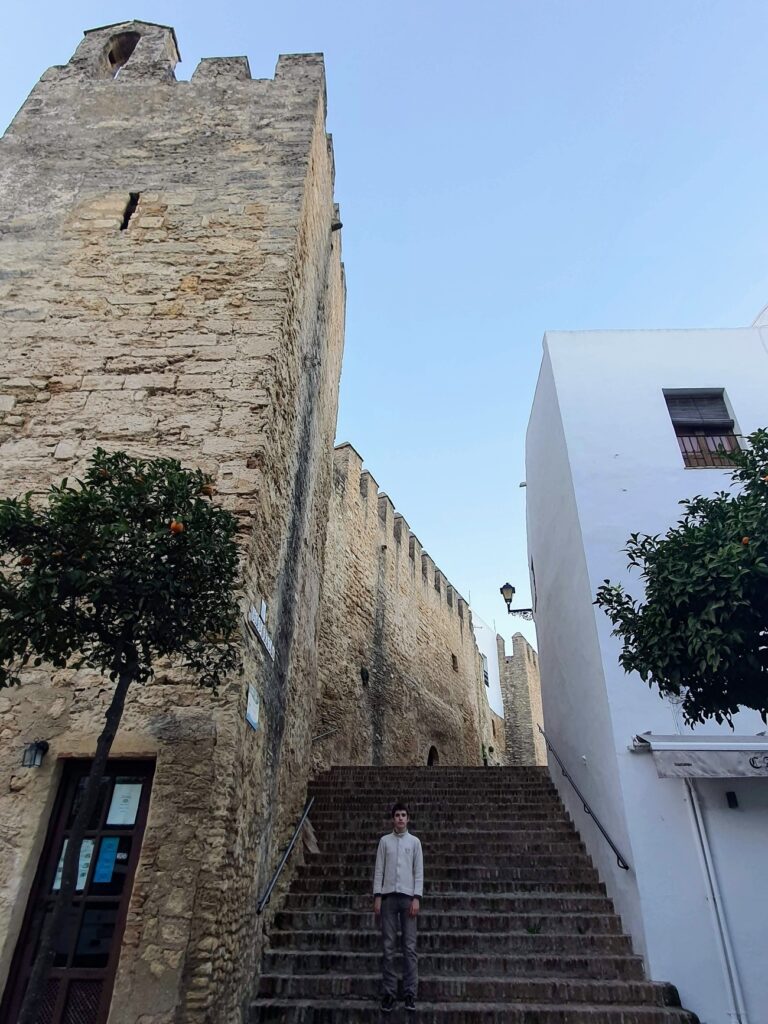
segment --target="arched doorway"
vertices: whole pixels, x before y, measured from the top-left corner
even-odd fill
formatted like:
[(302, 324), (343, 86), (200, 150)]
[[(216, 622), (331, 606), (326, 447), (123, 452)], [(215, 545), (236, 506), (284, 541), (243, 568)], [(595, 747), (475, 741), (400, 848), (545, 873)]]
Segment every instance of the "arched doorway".
[(431, 767), (439, 764), (439, 755), (436, 746), (431, 746), (429, 750), (427, 761), (427, 766)]

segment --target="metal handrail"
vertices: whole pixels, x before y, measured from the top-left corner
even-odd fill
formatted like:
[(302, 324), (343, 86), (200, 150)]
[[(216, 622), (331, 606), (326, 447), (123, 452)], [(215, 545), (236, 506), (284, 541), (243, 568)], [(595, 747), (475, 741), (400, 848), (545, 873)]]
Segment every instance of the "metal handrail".
[(257, 903), (256, 914), (260, 915), (270, 900), (272, 892), (294, 846), (298, 838), (300, 832), (307, 818), (315, 799), (314, 796), (310, 798), (305, 806), (303, 813), (295, 829), (291, 839), (284, 853), (278, 866), (261, 898)]
[(326, 731), (312, 737), (311, 742), (314, 743), (321, 739), (322, 739), (341, 730), (337, 727)]
[(592, 818), (598, 829), (610, 846), (617, 858), (618, 866), (624, 870), (630, 870), (630, 866), (592, 810), (549, 739), (539, 723), (537, 727), (544, 738), (547, 747), (552, 753), (560, 766), (563, 775), (575, 790), (583, 806), (584, 811)]

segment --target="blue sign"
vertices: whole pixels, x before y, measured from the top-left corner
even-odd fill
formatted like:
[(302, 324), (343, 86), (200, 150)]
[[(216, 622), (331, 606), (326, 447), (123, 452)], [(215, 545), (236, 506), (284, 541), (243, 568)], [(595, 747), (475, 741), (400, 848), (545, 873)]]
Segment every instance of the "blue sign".
[(93, 874), (92, 883), (97, 884), (106, 884), (111, 883), (117, 855), (119, 841), (119, 837), (106, 837), (101, 840), (98, 858)]

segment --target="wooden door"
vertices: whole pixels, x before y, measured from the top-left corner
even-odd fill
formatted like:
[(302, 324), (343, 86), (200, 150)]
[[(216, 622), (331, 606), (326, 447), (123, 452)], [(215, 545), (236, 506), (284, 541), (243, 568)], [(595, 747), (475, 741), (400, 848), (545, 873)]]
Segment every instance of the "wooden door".
[[(114, 761), (109, 762), (97, 805), (81, 848), (76, 896), (68, 913), (65, 926), (56, 938), (56, 955), (38, 1024), (106, 1024), (129, 901), (147, 815), (154, 763), (147, 761)], [(64, 850), (90, 768), (90, 761), (66, 762), (61, 785), (3, 1001), (1, 1019), (8, 1024), (15, 1024), (44, 919), (52, 910), (52, 897), (58, 889)]]

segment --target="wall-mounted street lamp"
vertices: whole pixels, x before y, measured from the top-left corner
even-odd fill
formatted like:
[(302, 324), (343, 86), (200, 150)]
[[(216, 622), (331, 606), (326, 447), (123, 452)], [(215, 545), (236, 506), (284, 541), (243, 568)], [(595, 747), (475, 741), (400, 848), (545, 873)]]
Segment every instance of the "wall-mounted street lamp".
[(516, 590), (511, 584), (507, 582), (500, 588), (500, 592), (506, 604), (508, 613), (513, 615), (517, 615), (529, 621), (533, 621), (533, 612), (532, 608), (514, 609), (511, 606)]
[(23, 752), (22, 763), (22, 767), (40, 767), (44, 756), (49, 751), (49, 742), (42, 740), (36, 740), (26, 745)]

